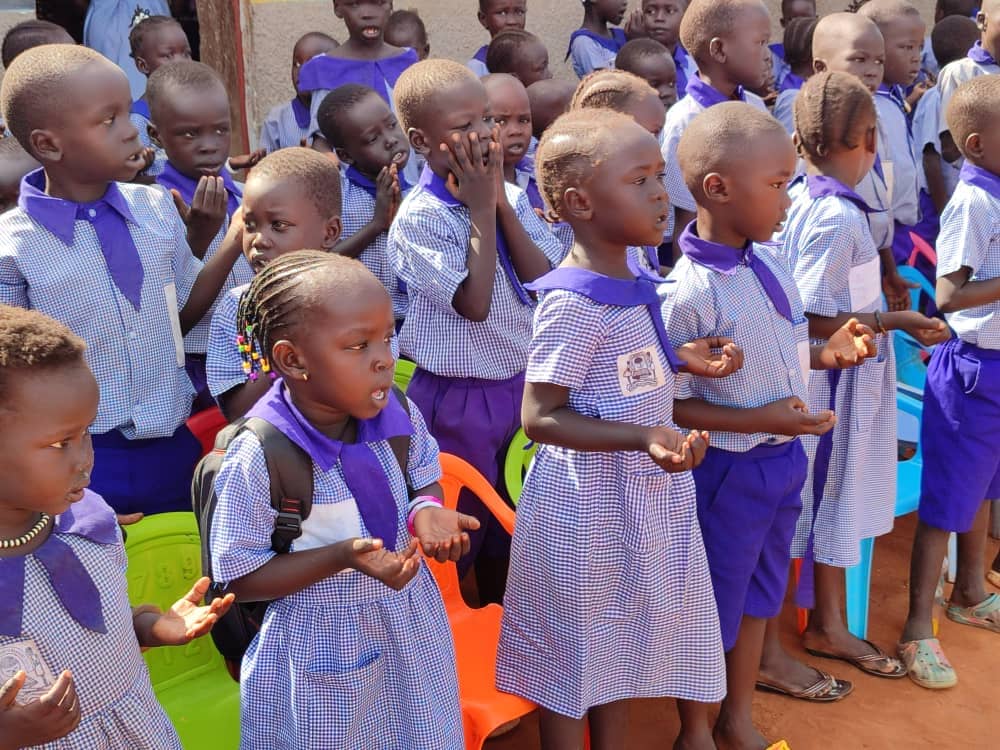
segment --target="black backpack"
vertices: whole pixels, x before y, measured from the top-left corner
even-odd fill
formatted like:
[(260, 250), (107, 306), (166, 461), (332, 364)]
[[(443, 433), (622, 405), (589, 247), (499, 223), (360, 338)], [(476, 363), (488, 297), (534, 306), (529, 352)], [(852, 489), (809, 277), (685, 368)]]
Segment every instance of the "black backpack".
[[(215, 582), (211, 566), (211, 536), (212, 521), (218, 500), (213, 483), (229, 446), (238, 435), (247, 430), (255, 435), (262, 446), (270, 479), (270, 500), (278, 515), (271, 538), (272, 550), (280, 554), (287, 553), (293, 541), (302, 534), (302, 522), (310, 515), (313, 493), (313, 461), (303, 450), (267, 421), (256, 417), (238, 419), (217, 433), (213, 450), (201, 459), (195, 469), (192, 485), (192, 505), (200, 533), (203, 575), (214, 579), (205, 597), (207, 603), (225, 594), (224, 587)], [(251, 641), (259, 630), (269, 602), (261, 601), (249, 603), (236, 603), (213, 627), (211, 635), (216, 647), (230, 665), (238, 665)], [(410, 442), (410, 436), (400, 436), (388, 439), (405, 480)], [(409, 414), (409, 406), (404, 393), (394, 387), (399, 402)]]

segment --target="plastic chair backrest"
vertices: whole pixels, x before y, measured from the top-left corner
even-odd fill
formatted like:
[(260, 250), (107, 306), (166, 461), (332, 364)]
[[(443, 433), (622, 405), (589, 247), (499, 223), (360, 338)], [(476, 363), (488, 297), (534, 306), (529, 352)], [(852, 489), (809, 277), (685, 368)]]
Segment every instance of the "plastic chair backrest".
[(904, 280), (920, 285), (916, 288), (910, 290), (911, 304), (911, 309), (922, 311), (920, 304), (921, 293), (925, 295), (932, 301), (935, 299), (936, 291), (934, 286), (931, 282), (925, 275), (915, 268), (911, 266), (901, 266), (897, 268), (900, 275)]
[(506, 490), (516, 508), (523, 488), (524, 478), (534, 459), (537, 448), (537, 444), (528, 439), (522, 427), (517, 432), (509, 444), (504, 463), (504, 477)]
[[(513, 533), (515, 518), (514, 510), (507, 505), (488, 481), (470, 464), (454, 455), (441, 452), (440, 457), (442, 476), (440, 481), (443, 491), (445, 508), (456, 509), (460, 491), (465, 487), (478, 497), (509, 534)], [(447, 609), (460, 608), (467, 608), (460, 591), (456, 566), (452, 563), (440, 564), (428, 559), (427, 561), (438, 583)]]
[(207, 455), (213, 449), (216, 436), (219, 431), (228, 424), (220, 409), (216, 406), (194, 413), (187, 421), (187, 427), (201, 444), (202, 450), (202, 456)]
[[(897, 500), (895, 512), (896, 516), (904, 515), (917, 509), (919, 504), (922, 468), (922, 446), (918, 435), (915, 454), (909, 459), (897, 462)], [(922, 396), (919, 390), (897, 383), (897, 403), (898, 423), (902, 431), (908, 429), (912, 431), (914, 422), (919, 433), (919, 424), (922, 417)]]
[(937, 263), (937, 257), (935, 249), (916, 233), (911, 231), (909, 234), (913, 245), (913, 249), (907, 263), (911, 267), (916, 265), (916, 261), (919, 256), (923, 256), (932, 267), (936, 267)]
[(396, 362), (394, 374), (394, 383), (401, 391), (405, 392), (410, 381), (416, 369), (416, 364), (411, 361), (405, 359), (399, 358)]
[[(135, 604), (152, 603), (165, 610), (174, 604), (201, 575), (201, 546), (194, 515), (189, 512), (174, 512), (150, 516), (127, 528), (126, 550), (128, 557), (127, 577), (129, 600)], [(204, 636), (182, 647), (150, 649), (144, 653), (153, 686), (158, 690), (174, 686), (199, 674), (219, 670), (225, 673), (225, 664), (210, 638)]]

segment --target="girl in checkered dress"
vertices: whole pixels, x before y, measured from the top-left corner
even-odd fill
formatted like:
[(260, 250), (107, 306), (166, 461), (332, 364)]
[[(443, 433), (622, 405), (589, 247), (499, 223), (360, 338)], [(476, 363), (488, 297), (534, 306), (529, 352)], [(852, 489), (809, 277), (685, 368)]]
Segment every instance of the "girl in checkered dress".
[[(498, 657), (498, 687), (540, 703), (543, 748), (581, 742), (587, 718), (593, 747), (619, 746), (630, 698), (673, 696), (683, 701), (715, 702), (724, 695), (723, 653), (710, 576), (697, 520), (691, 468), (705, 456), (707, 433), (682, 434), (672, 425), (674, 374), (681, 366), (706, 375), (726, 375), (740, 366), (742, 354), (728, 339), (702, 340), (672, 350), (659, 311), (658, 276), (641, 268), (628, 246), (655, 245), (662, 237), (669, 207), (660, 177), (663, 165), (656, 138), (627, 116), (608, 110), (580, 110), (562, 116), (546, 133), (538, 149), (538, 173), (547, 204), (574, 232), (577, 241), (563, 265), (528, 286), (539, 294), (522, 414), (527, 433), (541, 444), (519, 503)], [(685, 741), (706, 740), (681, 733)]]
[[(251, 284), (238, 315), (252, 377), (280, 376), (246, 415), (267, 420), (313, 460), (313, 503), (288, 554), (275, 554), (270, 545), (277, 515), (271, 504), (267, 461), (257, 436), (245, 431), (231, 443), (214, 484), (219, 496), (210, 541), (215, 576), (241, 598), (271, 601), (260, 629), (243, 658), (241, 673), (241, 748), (367, 750), (371, 748), (426, 748), (457, 750), (464, 747), (454, 654), (446, 613), (436, 583), (417, 552), (417, 544), (439, 561), (456, 560), (469, 549), (468, 530), (478, 527), (475, 519), (440, 507), (438, 448), (416, 407), (401, 403), (392, 389), (394, 320), (389, 296), (378, 280), (358, 261), (336, 254), (306, 250), (283, 254), (262, 269)], [(402, 437), (409, 443), (405, 457), (397, 458), (390, 441)]]

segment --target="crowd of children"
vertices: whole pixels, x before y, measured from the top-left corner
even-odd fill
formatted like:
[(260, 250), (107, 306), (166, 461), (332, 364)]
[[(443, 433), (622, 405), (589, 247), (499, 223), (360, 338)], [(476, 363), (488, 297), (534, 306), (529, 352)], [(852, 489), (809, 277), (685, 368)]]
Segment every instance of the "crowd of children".
[[(293, 98), (267, 114), (255, 152), (231, 157), (230, 94), (216, 70), (195, 61), (181, 26), (165, 15), (136, 19), (127, 41), (146, 88), (134, 101), (122, 69), (46, 21), (21, 23), (4, 38), (0, 159), (0, 456), (8, 483), (0, 495), (0, 588), (11, 603), (0, 616), (0, 747), (180, 747), (150, 685), (140, 649), (183, 644), (207, 632), (236, 602), (270, 602), (240, 665), (241, 748), (463, 748), (462, 716), (448, 615), (423, 555), (457, 565), (467, 596), (504, 605), (495, 684), (539, 704), (542, 748), (621, 748), (633, 699), (675, 698), (681, 726), (674, 748), (760, 750), (785, 746), (756, 729), (751, 703), (756, 688), (818, 703), (844, 699), (854, 684), (797, 660), (783, 648), (777, 627), (794, 559), (801, 562), (794, 600), (811, 612), (801, 640), (810, 656), (845, 661), (867, 675), (947, 689), (958, 681), (932, 623), (949, 533), (957, 535), (957, 579), (944, 612), (951, 621), (1000, 633), (1000, 560), (985, 560), (989, 500), (1000, 496), (1000, 385), (1000, 329), (1000, 0), (937, 3), (932, 33), (908, 0), (868, 0), (820, 18), (812, 1), (781, 2), (782, 43), (771, 45), (771, 14), (759, 0), (586, 0), (567, 53), (580, 85), (552, 76), (546, 45), (526, 29), (528, 0), (478, 0), (478, 21), (492, 38), (465, 64), (430, 56), (431, 44), (420, 16), (384, 0), (333, 0), (347, 40), (310, 30), (292, 49)], [(845, 570), (859, 563), (863, 542), (891, 531), (896, 501), (896, 330), (929, 349), (920, 437), (924, 465), (905, 626), (892, 653), (851, 633), (843, 619)], [(185, 422), (217, 404), (228, 422), (250, 419), (225, 448), (205, 537), (218, 597), (206, 605), (207, 577), (166, 612), (127, 603), (121, 527), (147, 514), (190, 509), (190, 481), (202, 447)], [(291, 549), (275, 541), (290, 512), (272, 504), (274, 460), (251, 426), (265, 421), (311, 465), (310, 496), (298, 498)], [(518, 508), (513, 539), (472, 492), (462, 491), (456, 511), (443, 508), (439, 451), (463, 457)], [(518, 498), (510, 498), (500, 468), (519, 428), (539, 447)], [(911, 308), (907, 263), (937, 283), (924, 313)], [(392, 386), (398, 358), (415, 366), (405, 394)]]

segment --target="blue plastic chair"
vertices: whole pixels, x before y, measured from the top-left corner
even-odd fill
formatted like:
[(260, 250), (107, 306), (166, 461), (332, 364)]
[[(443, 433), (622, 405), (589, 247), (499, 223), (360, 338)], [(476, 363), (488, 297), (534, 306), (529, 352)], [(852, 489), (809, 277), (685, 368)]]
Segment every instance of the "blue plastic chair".
[[(858, 638), (866, 638), (869, 613), (870, 584), (874, 544), (873, 538), (861, 540), (861, 558), (859, 563), (846, 571), (846, 610), (848, 630)], [(922, 466), (922, 448), (918, 439), (916, 453), (909, 460), (897, 462), (897, 497), (895, 511), (896, 518), (916, 510), (919, 504)], [(903, 384), (897, 384), (897, 417), (900, 434), (919, 434), (919, 425), (922, 413), (922, 391)]]
[[(922, 391), (926, 380), (926, 358), (931, 351), (908, 334), (902, 331), (893, 331), (893, 341), (896, 357), (897, 381)], [(905, 280), (919, 284), (918, 288), (910, 289), (911, 309), (920, 310), (920, 300), (923, 293), (933, 300), (935, 296), (935, 290), (930, 281), (915, 268), (908, 266), (899, 266), (898, 271)]]

